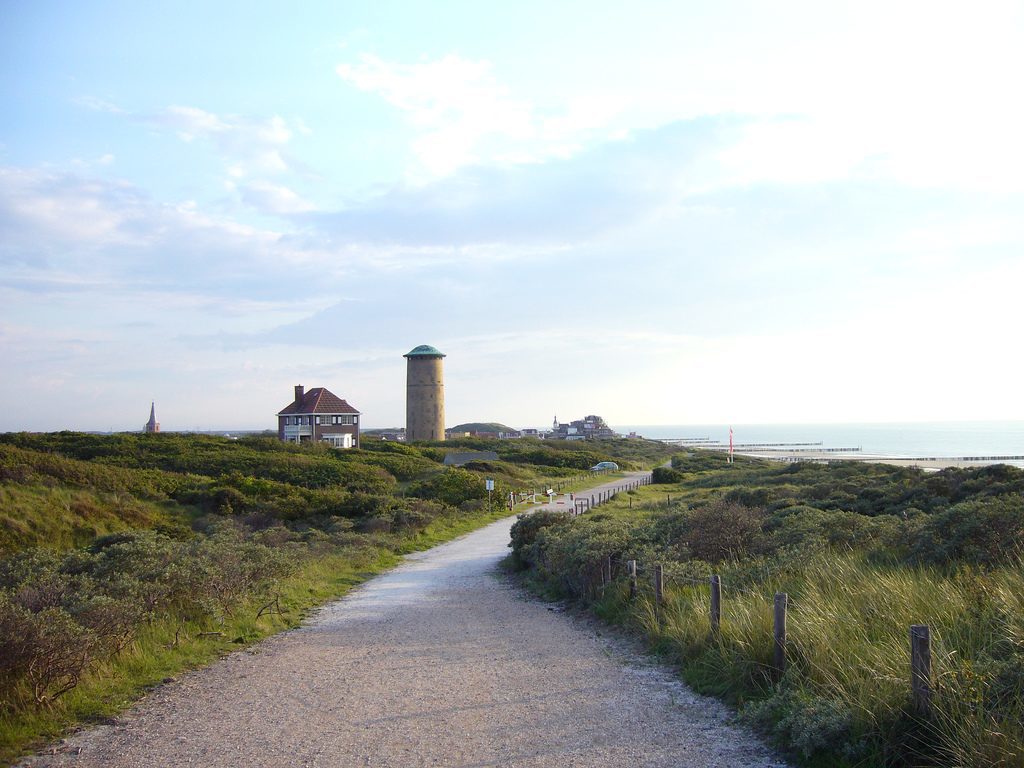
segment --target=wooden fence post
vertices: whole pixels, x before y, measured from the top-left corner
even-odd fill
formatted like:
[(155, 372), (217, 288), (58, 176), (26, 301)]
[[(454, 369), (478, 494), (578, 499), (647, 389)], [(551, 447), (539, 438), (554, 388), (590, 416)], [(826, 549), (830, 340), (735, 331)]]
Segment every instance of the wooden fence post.
[(606, 559), (605, 566), (605, 570), (606, 584), (610, 585), (612, 582), (612, 557), (610, 554)]
[(921, 716), (930, 716), (932, 701), (931, 674), (930, 629), (927, 625), (912, 625), (910, 629), (912, 693), (914, 711)]
[(637, 574), (637, 564), (635, 559), (628, 561), (628, 570), (630, 582), (629, 593), (630, 599), (632, 600), (636, 598), (638, 593)]
[(721, 582), (719, 574), (710, 576), (710, 616), (711, 630), (713, 634), (718, 635), (720, 631), (721, 613)]
[(786, 626), (788, 599), (788, 593), (776, 593), (774, 599), (774, 665), (781, 675), (786, 670)]
[(654, 577), (655, 599), (656, 603), (660, 605), (664, 600), (663, 566), (660, 564), (656, 564), (654, 568)]

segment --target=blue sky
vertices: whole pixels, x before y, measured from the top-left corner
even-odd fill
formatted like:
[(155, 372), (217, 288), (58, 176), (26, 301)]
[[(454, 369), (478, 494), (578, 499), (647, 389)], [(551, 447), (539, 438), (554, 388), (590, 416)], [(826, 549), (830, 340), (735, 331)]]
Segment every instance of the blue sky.
[(613, 424), (831, 422), (1024, 418), (1021, 303), (1024, 283), (1024, 104), (1019, 97), (1024, 60), (1022, 3), (548, 2), (515, 3), (246, 3), (6, 2), (0, 35), (0, 348), (0, 430), (135, 429), (145, 421), (151, 399), (165, 429), (269, 428), (296, 384), (327, 387), (362, 410), (366, 427), (403, 424), (405, 351), (426, 342), (446, 352), (448, 422), (487, 419), (528, 427), (598, 412)]

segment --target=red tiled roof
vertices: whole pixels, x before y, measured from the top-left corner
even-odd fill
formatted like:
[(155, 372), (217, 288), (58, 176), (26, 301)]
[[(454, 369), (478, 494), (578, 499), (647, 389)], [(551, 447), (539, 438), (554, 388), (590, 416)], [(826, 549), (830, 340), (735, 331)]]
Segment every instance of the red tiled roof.
[(277, 415), (304, 414), (360, 414), (360, 412), (345, 401), (335, 395), (325, 388), (319, 387), (310, 390), (304, 394), (301, 403), (292, 402), (280, 411)]

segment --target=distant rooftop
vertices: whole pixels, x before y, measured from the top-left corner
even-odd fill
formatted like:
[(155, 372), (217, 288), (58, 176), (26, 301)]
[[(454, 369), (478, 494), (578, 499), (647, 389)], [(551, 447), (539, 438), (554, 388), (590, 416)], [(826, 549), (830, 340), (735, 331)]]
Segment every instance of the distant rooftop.
[(429, 345), (419, 345), (403, 356), (407, 358), (414, 357), (438, 357), (442, 358), (446, 356), (434, 347)]
[(444, 458), (444, 465), (449, 466), (462, 466), (469, 462), (478, 461), (498, 461), (499, 457), (497, 453), (492, 451), (480, 451), (478, 452), (451, 452), (446, 454)]
[(300, 414), (351, 414), (360, 415), (359, 411), (344, 400), (338, 397), (325, 388), (318, 387), (302, 394), (300, 400), (293, 401), (281, 410), (277, 415)]

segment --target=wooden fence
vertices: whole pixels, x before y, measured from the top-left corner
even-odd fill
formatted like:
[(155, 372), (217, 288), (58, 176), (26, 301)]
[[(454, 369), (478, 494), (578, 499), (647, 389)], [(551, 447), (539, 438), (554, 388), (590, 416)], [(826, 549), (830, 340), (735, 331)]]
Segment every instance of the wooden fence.
[[(566, 510), (574, 515), (583, 514), (614, 498), (618, 493), (627, 492), (652, 483), (652, 475), (647, 475), (638, 479), (625, 481), (607, 490), (590, 493), (584, 491), (579, 494), (571, 494), (572, 509)], [(580, 475), (547, 484), (544, 486), (561, 494), (563, 488), (585, 479), (589, 479), (591, 475)], [(514, 491), (514, 497), (516, 505), (525, 501), (536, 501), (536, 497), (545, 495), (545, 491), (537, 491), (532, 489), (528, 491)], [(628, 506), (632, 509), (632, 496)]]
[[(931, 717), (933, 713), (933, 684), (931, 656), (930, 629), (928, 625), (912, 625), (909, 629), (909, 665), (912, 705), (915, 712), (922, 717)], [(787, 664), (787, 616), (790, 596), (786, 593), (775, 593), (773, 608), (773, 667), (780, 676), (785, 672)], [(722, 583), (719, 575), (711, 575), (707, 582), (710, 594), (709, 631), (714, 637), (721, 632), (722, 610)], [(650, 571), (650, 583), (656, 610), (665, 605), (665, 573), (662, 564), (656, 563)], [(645, 570), (640, 568), (636, 560), (627, 560), (625, 564), (630, 600), (636, 600), (641, 594), (641, 582), (638, 574)], [(603, 585), (609, 585), (613, 582), (614, 570), (614, 559), (610, 555), (601, 568)], [(685, 579), (692, 584), (703, 584), (701, 580)]]
[[(585, 496), (574, 497), (574, 502), (572, 512), (575, 515), (583, 514), (596, 508), (600, 505), (613, 499), (618, 493), (627, 492), (652, 483), (652, 476), (648, 475), (636, 480), (628, 481), (609, 489)], [(628, 502), (632, 509), (632, 496)]]

